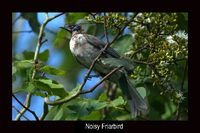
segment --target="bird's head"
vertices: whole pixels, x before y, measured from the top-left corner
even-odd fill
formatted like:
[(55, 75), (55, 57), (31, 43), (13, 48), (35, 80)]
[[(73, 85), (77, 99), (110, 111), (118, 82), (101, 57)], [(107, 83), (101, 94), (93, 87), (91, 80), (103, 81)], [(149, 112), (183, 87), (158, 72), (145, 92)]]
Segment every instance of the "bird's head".
[(63, 27), (59, 27), (61, 28), (68, 31), (72, 33), (75, 32), (81, 33), (83, 30), (81, 26), (79, 25), (66, 25)]

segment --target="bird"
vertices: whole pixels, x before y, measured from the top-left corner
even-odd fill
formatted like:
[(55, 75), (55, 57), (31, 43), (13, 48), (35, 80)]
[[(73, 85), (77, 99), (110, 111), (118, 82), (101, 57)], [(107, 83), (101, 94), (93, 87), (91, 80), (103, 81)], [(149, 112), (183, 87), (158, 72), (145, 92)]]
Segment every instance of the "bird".
[[(147, 101), (140, 95), (130, 80), (128, 74), (134, 70), (132, 70), (135, 66), (135, 64), (121, 58), (119, 54), (113, 48), (109, 47), (106, 47), (108, 48), (104, 50), (102, 55), (99, 60), (98, 59), (96, 63), (94, 66), (93, 70), (99, 75), (103, 77), (119, 65), (123, 66), (123, 68), (109, 76), (108, 80), (117, 84), (118, 84), (121, 90), (123, 95), (124, 95), (128, 102), (130, 107), (131, 117), (136, 117), (142, 114), (146, 114), (148, 109)], [(70, 32), (71, 34), (71, 38), (69, 44), (70, 49), (71, 53), (75, 56), (76, 60), (82, 65), (87, 68), (89, 68), (93, 61), (98, 55), (102, 50), (105, 47), (106, 43), (105, 43), (93, 35), (88, 34), (84, 33), (84, 31), (81, 26), (82, 25), (77, 24), (73, 25), (66, 25), (63, 27), (59, 27), (66, 30)], [(117, 63), (110, 63), (112, 62), (116, 61), (115, 62)]]

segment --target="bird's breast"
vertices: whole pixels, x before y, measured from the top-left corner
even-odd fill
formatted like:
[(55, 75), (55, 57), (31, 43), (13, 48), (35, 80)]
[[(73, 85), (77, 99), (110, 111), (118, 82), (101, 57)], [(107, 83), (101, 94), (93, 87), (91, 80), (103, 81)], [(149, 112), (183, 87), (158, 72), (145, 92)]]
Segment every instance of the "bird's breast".
[(94, 56), (94, 53), (96, 56), (96, 52), (97, 52), (95, 48), (91, 45), (88, 42), (86, 38), (83, 34), (77, 34), (73, 36), (70, 41), (70, 49), (72, 53), (76, 56), (86, 57), (90, 57)]

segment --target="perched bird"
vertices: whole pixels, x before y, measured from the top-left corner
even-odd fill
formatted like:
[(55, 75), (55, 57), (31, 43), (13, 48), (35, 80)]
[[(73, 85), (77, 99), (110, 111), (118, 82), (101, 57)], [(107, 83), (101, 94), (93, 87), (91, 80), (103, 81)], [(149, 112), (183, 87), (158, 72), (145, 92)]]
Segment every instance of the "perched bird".
[[(108, 79), (110, 81), (117, 83), (120, 87), (123, 93), (127, 99), (131, 110), (131, 113), (132, 117), (135, 117), (141, 113), (144, 114), (147, 112), (148, 107), (146, 102), (136, 90), (131, 82), (128, 77), (128, 73), (132, 71), (135, 64), (133, 64), (128, 61), (124, 59), (121, 59), (119, 54), (112, 48), (108, 47), (103, 53), (99, 60), (96, 63), (94, 67), (94, 71), (99, 74), (99, 75), (104, 76), (118, 66), (123, 66), (123, 68), (111, 75)], [(98, 55), (104, 47), (106, 44), (95, 36), (84, 33), (80, 25), (67, 25), (64, 27), (60, 27), (72, 33), (72, 36), (69, 45), (70, 45), (70, 49), (72, 53), (80, 64), (81, 64), (87, 68), (89, 68), (93, 61)], [(112, 61), (114, 63), (109, 63)]]

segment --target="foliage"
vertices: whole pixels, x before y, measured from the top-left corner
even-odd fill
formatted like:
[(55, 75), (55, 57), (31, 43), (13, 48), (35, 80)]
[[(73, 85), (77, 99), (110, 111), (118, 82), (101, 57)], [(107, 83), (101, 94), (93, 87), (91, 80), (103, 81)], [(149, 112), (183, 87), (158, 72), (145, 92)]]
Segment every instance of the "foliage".
[[(147, 116), (142, 116), (135, 119), (138, 120), (183, 120), (187, 119), (188, 109), (188, 27), (188, 13), (153, 13), (149, 12), (139, 13), (108, 13), (66, 13), (65, 23), (70, 24), (81, 23), (86, 30), (85, 32), (96, 35), (97, 37), (105, 39), (103, 27), (106, 19), (106, 26), (108, 33), (110, 42), (114, 39), (117, 34), (120, 33), (118, 37), (111, 46), (124, 58), (124, 62), (114, 61), (116, 59), (110, 60), (104, 60), (104, 62), (117, 67), (119, 63), (126, 65), (127, 61), (131, 61), (134, 66), (126, 66), (132, 69), (132, 73), (130, 77), (135, 86), (141, 95), (147, 99), (149, 104), (149, 112)], [(54, 48), (59, 49), (62, 53), (68, 53), (59, 69), (45, 64), (49, 60), (51, 52), (47, 49), (39, 54), (38, 62), (33, 61), (34, 52), (26, 50), (20, 54), (13, 54), (12, 73), (13, 85), (20, 76), (20, 86), (13, 88), (13, 93), (30, 93), (44, 98), (48, 97), (55, 96), (57, 101), (68, 98), (69, 99), (78, 92), (79, 84), (75, 88), (76, 78), (81, 68), (74, 59), (69, 50), (69, 46), (64, 45), (70, 40), (70, 34), (60, 29), (53, 40)], [(104, 91), (95, 99), (90, 99), (84, 98), (80, 95), (65, 103), (54, 105), (50, 108), (45, 120), (131, 120), (130, 115), (126, 100), (122, 98), (118, 87), (113, 85), (109, 87), (104, 86)], [(28, 21), (34, 32), (38, 33), (40, 26), (36, 17), (36, 13), (21, 13), (22, 17)], [(118, 91), (114, 95), (114, 99), (107, 95), (106, 91), (113, 87)], [(57, 79), (52, 79), (50, 75), (57, 77), (62, 77), (69, 83), (67, 87)], [(35, 69), (37, 73), (33, 80), (32, 75)], [(119, 62), (118, 64), (114, 63)]]

